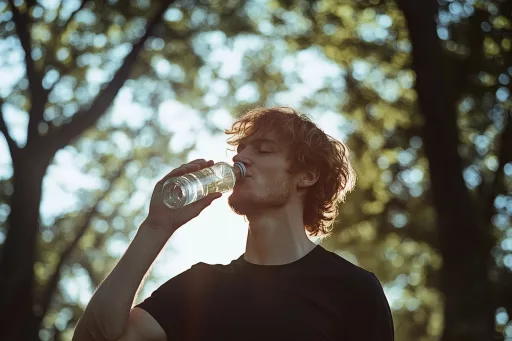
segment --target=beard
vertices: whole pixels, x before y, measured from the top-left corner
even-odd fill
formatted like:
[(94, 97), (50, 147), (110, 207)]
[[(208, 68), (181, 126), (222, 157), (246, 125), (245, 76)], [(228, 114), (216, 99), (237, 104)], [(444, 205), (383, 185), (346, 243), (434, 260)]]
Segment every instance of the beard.
[(234, 213), (248, 217), (256, 215), (260, 212), (266, 211), (264, 209), (281, 207), (287, 203), (291, 192), (292, 186), (290, 180), (275, 180), (265, 186), (258, 189), (250, 189), (247, 187), (242, 187), (234, 190), (228, 198), (228, 203)]

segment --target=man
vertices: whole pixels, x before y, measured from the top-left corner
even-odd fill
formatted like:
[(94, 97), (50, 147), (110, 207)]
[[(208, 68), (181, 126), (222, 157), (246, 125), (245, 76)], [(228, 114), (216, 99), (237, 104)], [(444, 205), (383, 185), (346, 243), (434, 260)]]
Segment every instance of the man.
[(254, 108), (225, 132), (231, 136), (228, 143), (238, 148), (233, 161), (245, 163), (248, 175), (237, 182), (229, 199), (229, 204), (235, 213), (246, 216), (249, 227), (245, 253), (228, 265), (211, 265), (200, 263), (165, 283), (141, 304), (132, 308), (134, 296), (144, 276), (163, 246), (176, 230), (197, 215), (221, 194), (216, 193), (177, 210), (170, 210), (162, 203), (159, 191), (166, 179), (211, 166), (214, 161), (195, 160), (172, 171), (156, 184), (150, 203), (149, 213), (123, 257), (98, 288), (77, 325), (73, 340), (310, 340), (393, 341), (393, 324), (389, 306), (379, 282), (373, 274), (355, 265), (311, 242), (307, 235), (324, 236), (329, 234), (331, 224), (336, 215), (337, 205), (354, 186), (355, 176), (348, 159), (348, 149), (344, 144), (328, 136), (304, 116), (289, 108)]

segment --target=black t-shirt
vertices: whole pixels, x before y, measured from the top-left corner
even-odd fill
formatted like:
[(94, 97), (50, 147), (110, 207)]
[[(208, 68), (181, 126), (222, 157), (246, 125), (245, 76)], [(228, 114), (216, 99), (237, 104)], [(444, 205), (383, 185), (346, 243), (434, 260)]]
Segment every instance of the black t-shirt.
[(199, 263), (165, 283), (138, 306), (151, 314), (164, 330), (169, 341), (210, 340), (303, 340), (390, 341), (394, 339), (393, 323), (389, 306), (380, 284), (375, 275), (349, 262), (318, 245), (309, 253), (297, 261), (282, 265), (258, 265), (247, 262), (243, 256), (227, 265), (213, 265)]

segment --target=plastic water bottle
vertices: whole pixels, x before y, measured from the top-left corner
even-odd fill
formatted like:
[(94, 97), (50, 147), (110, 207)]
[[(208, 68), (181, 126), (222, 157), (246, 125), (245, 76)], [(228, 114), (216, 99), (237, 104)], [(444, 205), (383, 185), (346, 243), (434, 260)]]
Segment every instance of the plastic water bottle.
[(210, 167), (194, 172), (186, 174), (182, 176), (170, 178), (163, 184), (162, 191), (162, 199), (165, 205), (172, 209), (177, 209), (206, 197), (209, 193), (219, 192), (223, 193), (232, 190), (237, 179), (245, 177), (246, 173), (246, 168), (243, 163), (237, 162), (232, 166), (224, 162), (219, 162)]

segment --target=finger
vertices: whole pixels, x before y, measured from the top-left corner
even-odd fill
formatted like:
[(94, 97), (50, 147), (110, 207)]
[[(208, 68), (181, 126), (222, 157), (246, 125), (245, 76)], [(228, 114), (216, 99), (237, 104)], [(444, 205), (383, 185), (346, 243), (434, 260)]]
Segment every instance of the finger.
[(205, 165), (208, 162), (204, 159), (197, 159), (195, 160), (194, 160), (188, 163), (189, 164), (197, 164), (201, 166)]
[(201, 169), (209, 167), (213, 165), (214, 164), (212, 160), (208, 161), (207, 161), (204, 159), (198, 159), (193, 161), (192, 161), (188, 164), (195, 164), (199, 165)]
[(200, 213), (206, 208), (216, 199), (221, 197), (221, 193), (213, 193), (193, 203), (188, 206), (189, 210), (190, 217), (191, 219), (195, 217), (199, 216)]
[(212, 166), (214, 164), (213, 160), (206, 161), (205, 159), (197, 159), (185, 164), (183, 164), (179, 167), (173, 170), (161, 179), (158, 184), (160, 187), (166, 181), (170, 178), (184, 175), (188, 173)]
[(210, 194), (203, 198), (191, 204), (192, 205), (194, 210), (198, 210), (197, 214), (198, 214), (208, 206), (215, 200), (221, 197), (223, 193), (217, 192), (216, 192)]
[(213, 192), (215, 193), (211, 193), (206, 197), (204, 198), (210, 198), (211, 196), (211, 201), (213, 201), (221, 197), (222, 197), (222, 193), (220, 192)]
[(199, 170), (201, 167), (197, 164), (184, 164), (179, 167), (173, 170), (163, 177), (159, 182), (160, 186), (161, 185), (170, 178), (185, 175), (185, 174)]

